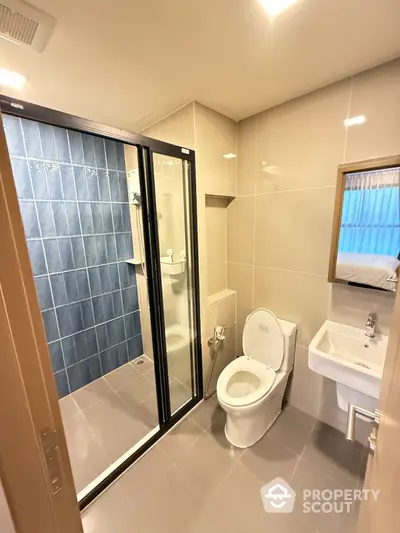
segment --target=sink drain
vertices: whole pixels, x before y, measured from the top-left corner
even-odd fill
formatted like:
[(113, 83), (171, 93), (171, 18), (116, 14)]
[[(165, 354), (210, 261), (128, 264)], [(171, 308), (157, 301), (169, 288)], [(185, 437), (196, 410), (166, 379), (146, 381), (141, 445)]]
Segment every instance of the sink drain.
[(361, 362), (356, 362), (355, 364), (364, 368), (369, 369), (371, 368), (366, 364)]

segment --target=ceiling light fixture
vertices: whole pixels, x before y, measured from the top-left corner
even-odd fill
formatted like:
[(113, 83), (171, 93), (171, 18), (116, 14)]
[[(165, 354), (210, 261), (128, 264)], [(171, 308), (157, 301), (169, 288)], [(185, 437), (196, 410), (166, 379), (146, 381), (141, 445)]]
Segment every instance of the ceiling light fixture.
[(4, 68), (0, 68), (0, 86), (5, 86), (13, 89), (20, 90), (22, 89), (26, 82), (26, 77), (16, 72), (10, 71)]
[(344, 122), (345, 126), (347, 127), (355, 125), (357, 125), (365, 123), (366, 119), (367, 118), (363, 115), (358, 115), (360, 116), (356, 116), (345, 119)]
[(258, 0), (259, 2), (264, 8), (270, 17), (274, 17), (281, 13), (293, 4), (294, 4), (296, 0)]
[(228, 159), (232, 159), (237, 157), (236, 154), (232, 153), (229, 153), (225, 154), (221, 157)]

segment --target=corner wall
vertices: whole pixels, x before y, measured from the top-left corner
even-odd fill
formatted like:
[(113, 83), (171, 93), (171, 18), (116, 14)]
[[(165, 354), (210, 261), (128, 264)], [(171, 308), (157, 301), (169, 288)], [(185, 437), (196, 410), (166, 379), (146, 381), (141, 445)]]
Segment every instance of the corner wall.
[[(237, 196), (228, 207), (228, 287), (237, 293), (237, 355), (240, 354), (240, 339), (245, 318), (253, 308), (267, 307), (280, 317), (299, 324), (294, 375), (290, 400), (295, 406), (343, 430), (346, 415), (337, 408), (334, 383), (308, 370), (308, 344), (327, 317), (363, 328), (369, 312), (376, 311), (378, 318), (378, 330), (388, 333), (394, 299), (393, 295), (371, 290), (328, 284), (327, 279), (337, 168), (341, 163), (400, 153), (400, 59), (314, 92), (239, 122)], [(364, 125), (345, 128), (344, 118), (364, 114), (367, 120)]]

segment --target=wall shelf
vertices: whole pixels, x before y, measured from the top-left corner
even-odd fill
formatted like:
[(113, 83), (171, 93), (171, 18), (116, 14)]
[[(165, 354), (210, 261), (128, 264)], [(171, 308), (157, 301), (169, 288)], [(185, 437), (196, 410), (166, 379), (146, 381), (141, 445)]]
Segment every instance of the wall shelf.
[(138, 259), (135, 258), (131, 259), (125, 260), (126, 263), (133, 265), (141, 265), (142, 263), (141, 259)]

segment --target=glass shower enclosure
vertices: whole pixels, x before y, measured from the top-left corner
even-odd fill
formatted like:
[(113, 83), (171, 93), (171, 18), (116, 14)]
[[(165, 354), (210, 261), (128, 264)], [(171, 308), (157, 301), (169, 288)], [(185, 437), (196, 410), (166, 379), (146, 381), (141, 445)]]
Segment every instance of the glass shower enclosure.
[(84, 508), (180, 419), (201, 400), (203, 394), (201, 356), (195, 165), (195, 153), (191, 150), (134, 134), (0, 95), (0, 106), (24, 229), (49, 349), (49, 361), (52, 365), (80, 507)]

